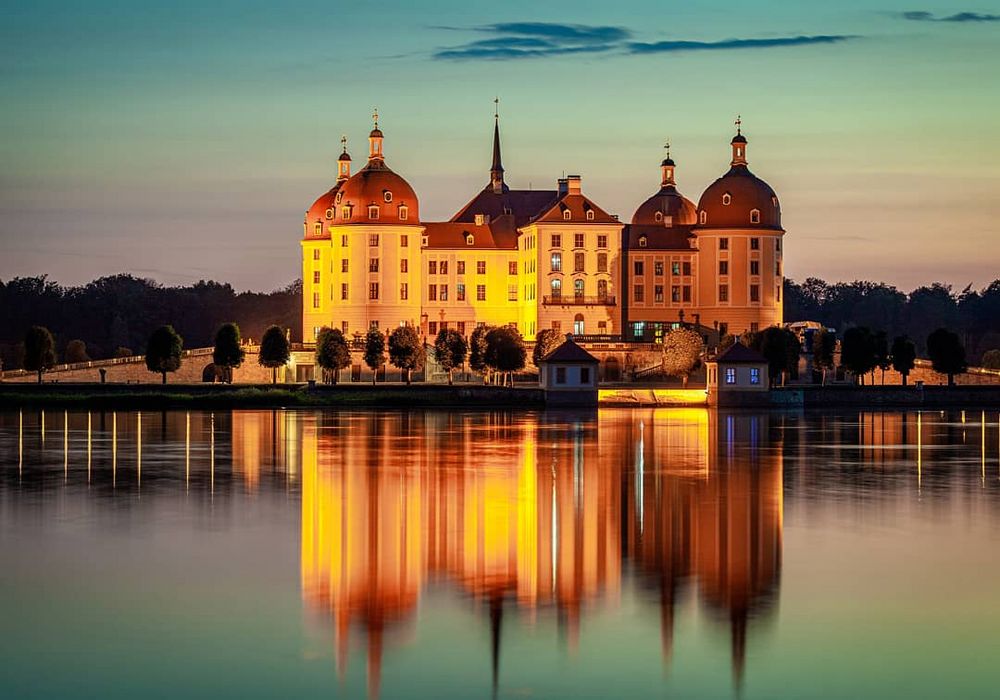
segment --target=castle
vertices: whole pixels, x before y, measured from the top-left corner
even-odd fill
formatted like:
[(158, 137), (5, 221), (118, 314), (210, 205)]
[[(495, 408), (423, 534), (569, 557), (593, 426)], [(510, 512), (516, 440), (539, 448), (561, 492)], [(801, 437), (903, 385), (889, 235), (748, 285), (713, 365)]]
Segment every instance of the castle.
[(773, 189), (748, 169), (747, 142), (737, 119), (729, 170), (703, 192), (697, 206), (678, 191), (670, 151), (662, 162), (659, 189), (638, 206), (627, 224), (585, 195), (578, 175), (558, 179), (557, 190), (510, 189), (502, 166), (499, 119), (495, 117), (489, 182), (447, 222), (422, 221), (418, 197), (406, 180), (387, 166), (376, 110), (366, 165), (353, 175), (346, 144), (338, 159), (337, 182), (306, 211), (303, 227), (303, 339), (310, 342), (324, 326), (339, 328), (348, 337), (364, 334), (371, 326), (386, 330), (402, 325), (415, 326), (428, 338), (448, 327), (468, 335), (479, 324), (514, 326), (529, 341), (543, 328), (624, 341), (657, 342), (667, 330), (683, 322), (720, 334), (758, 330), (782, 322), (782, 227), (779, 201)]

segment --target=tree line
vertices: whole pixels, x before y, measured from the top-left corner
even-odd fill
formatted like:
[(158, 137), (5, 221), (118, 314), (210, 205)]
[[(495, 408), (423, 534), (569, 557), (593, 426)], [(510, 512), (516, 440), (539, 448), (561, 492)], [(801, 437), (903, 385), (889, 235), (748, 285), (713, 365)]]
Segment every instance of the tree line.
[(63, 362), (77, 362), (143, 353), (152, 331), (169, 323), (185, 340), (188, 347), (209, 347), (219, 326), (228, 321), (235, 321), (247, 336), (257, 341), (271, 324), (291, 330), (293, 342), (301, 341), (301, 281), (296, 281), (281, 289), (270, 292), (236, 292), (231, 285), (212, 281), (200, 281), (190, 286), (163, 286), (153, 281), (124, 274), (101, 278), (82, 286), (61, 286), (44, 276), (17, 278), (0, 282), (0, 360), (5, 369), (22, 368), (24, 349), (23, 341), (29, 328), (36, 325), (48, 328), (54, 337), (54, 352)]

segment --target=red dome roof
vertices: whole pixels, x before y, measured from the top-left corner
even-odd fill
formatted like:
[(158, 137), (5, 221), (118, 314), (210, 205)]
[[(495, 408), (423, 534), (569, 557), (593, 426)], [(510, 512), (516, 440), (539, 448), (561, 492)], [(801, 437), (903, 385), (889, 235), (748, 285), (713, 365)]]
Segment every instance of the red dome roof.
[(631, 223), (635, 225), (666, 225), (666, 217), (671, 217), (670, 221), (672, 225), (694, 225), (697, 221), (697, 216), (695, 204), (679, 193), (673, 184), (663, 185), (658, 192), (647, 199), (637, 208), (632, 217)]
[[(745, 165), (737, 164), (732, 166), (728, 172), (708, 187), (700, 198), (698, 208), (700, 218), (704, 213), (704, 222), (699, 224), (699, 229), (724, 229), (755, 228), (777, 230), (782, 230), (780, 205), (774, 190), (765, 182), (754, 175)], [(754, 210), (759, 213), (755, 219), (753, 214)]]
[[(318, 197), (307, 211), (304, 219), (305, 229), (305, 237), (310, 238), (329, 238), (328, 226), (332, 224), (335, 211), (335, 205), (336, 195), (344, 182), (338, 182), (333, 188)], [(317, 234), (316, 223), (322, 224), (320, 230)]]
[[(411, 186), (400, 176), (388, 168), (381, 159), (373, 159), (361, 170), (346, 181), (335, 195), (335, 224), (419, 224), (418, 198)], [(371, 206), (378, 206), (378, 219), (371, 218), (368, 211)], [(351, 213), (349, 218), (344, 218), (344, 207), (350, 207)], [(401, 210), (405, 206), (406, 218), (400, 218)]]

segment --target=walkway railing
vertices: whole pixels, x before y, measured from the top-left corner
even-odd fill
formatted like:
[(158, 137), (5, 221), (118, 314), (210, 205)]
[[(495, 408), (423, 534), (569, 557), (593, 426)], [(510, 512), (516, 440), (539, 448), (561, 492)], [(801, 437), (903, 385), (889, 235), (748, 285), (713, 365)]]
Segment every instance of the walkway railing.
[(602, 296), (566, 295), (550, 296), (543, 296), (543, 305), (575, 306), (589, 305), (600, 306), (616, 306), (616, 297), (612, 295)]

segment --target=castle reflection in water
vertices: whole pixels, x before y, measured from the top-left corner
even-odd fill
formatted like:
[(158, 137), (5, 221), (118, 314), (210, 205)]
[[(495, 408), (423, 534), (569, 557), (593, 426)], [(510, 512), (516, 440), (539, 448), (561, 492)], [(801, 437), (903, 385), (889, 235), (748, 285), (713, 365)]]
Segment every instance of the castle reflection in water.
[[(333, 631), (335, 664), (343, 673), (352, 647), (366, 647), (369, 694), (377, 696), (383, 655), (404, 642), (408, 624), (416, 619), (421, 596), (437, 586), (467, 598), (490, 631), (494, 684), (500, 672), (503, 623), (512, 616), (541, 625), (553, 621), (570, 652), (586, 634), (587, 613), (619, 601), (623, 589), (634, 581), (659, 610), (664, 664), (670, 664), (677, 616), (687, 606), (697, 605), (730, 640), (732, 673), (739, 684), (755, 620), (774, 614), (781, 572), (784, 492), (807, 502), (828, 482), (878, 473), (895, 477), (878, 481), (878, 487), (927, 494), (943, 489), (986, 487), (987, 465), (997, 461), (996, 417), (984, 414), (883, 413), (819, 416), (726, 413), (701, 409), (603, 410), (599, 414), (419, 411), (50, 412), (0, 413), (0, 455), (3, 490), (85, 487), (92, 496), (113, 498), (135, 507), (178, 492), (197, 499), (217, 514), (239, 492), (255, 497), (301, 493), (300, 552), (302, 597), (307, 607)], [(928, 470), (934, 451), (974, 447), (981, 467), (972, 481), (949, 478), (945, 461)]]

